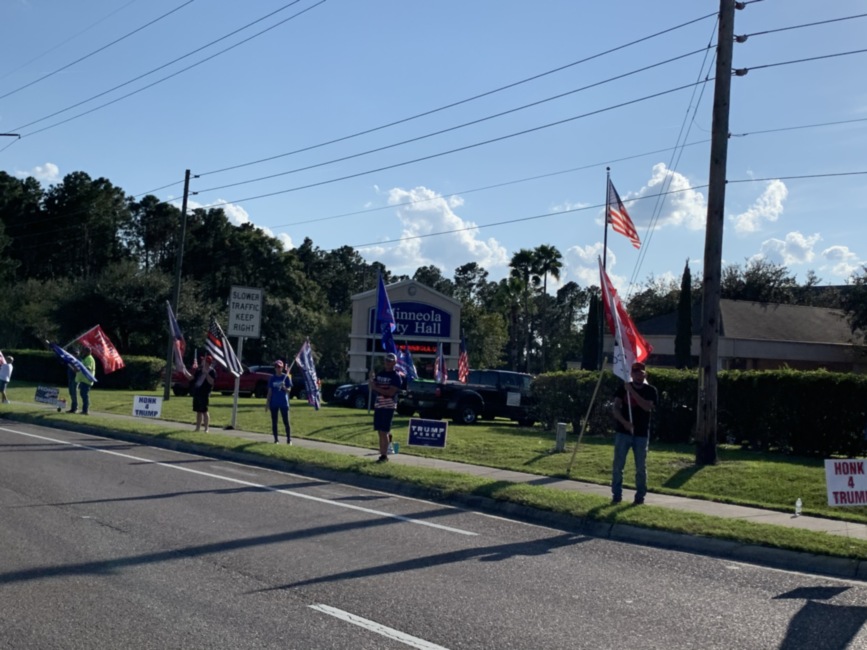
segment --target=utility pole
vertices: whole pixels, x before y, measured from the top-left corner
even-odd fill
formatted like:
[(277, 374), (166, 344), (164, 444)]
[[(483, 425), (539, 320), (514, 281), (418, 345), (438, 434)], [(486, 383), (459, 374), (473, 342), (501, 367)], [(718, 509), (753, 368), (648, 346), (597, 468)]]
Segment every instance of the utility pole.
[[(178, 240), (178, 249), (176, 253), (172, 308), (177, 316), (179, 303), (182, 268), (182, 263), (185, 241), (189, 185), (191, 174), (189, 168), (185, 172), (184, 188), (181, 212), (181, 228)], [(167, 402), (170, 398), (171, 380), (172, 370), (174, 341), (170, 334), (166, 362), (166, 367), (164, 385), (164, 394), (163, 399)]]
[(729, 133), (730, 93), (732, 70), (735, 8), (742, 9), (744, 5), (733, 0), (720, 0), (718, 39), (712, 126), (703, 280), (703, 292), (698, 387), (698, 401), (696, 431), (696, 465), (714, 465), (717, 461), (718, 349), (720, 322), (721, 267), (725, 200), (727, 153)]

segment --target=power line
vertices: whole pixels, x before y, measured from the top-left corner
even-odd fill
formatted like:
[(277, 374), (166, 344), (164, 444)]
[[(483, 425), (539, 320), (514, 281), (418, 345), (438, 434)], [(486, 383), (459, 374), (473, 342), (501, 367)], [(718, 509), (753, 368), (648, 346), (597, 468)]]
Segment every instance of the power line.
[(376, 153), (451, 132), (546, 103), (631, 76), (702, 52), (706, 52), (708, 48), (702, 48), (694, 51), (640, 68), (540, 100), (464, 123), (394, 143), (356, 153), (290, 170), (236, 182), (198, 190), (197, 194), (258, 182), (314, 169)]
[(781, 62), (761, 65), (750, 67), (735, 69), (733, 73), (737, 76), (745, 76), (749, 71), (781, 66), (814, 61), (863, 53), (867, 52), (867, 48), (864, 49), (856, 50), (812, 57)]
[[(374, 212), (402, 207), (470, 194), (472, 193), (505, 187), (602, 166), (666, 152), (672, 148), (665, 148), (656, 150), (589, 164), (581, 166), (534, 176), (516, 179), (482, 187), (464, 190), (431, 198), (410, 200), (388, 205), (345, 213), (272, 226), (271, 229), (278, 229), (296, 225), (303, 225)], [(683, 147), (709, 143), (709, 139), (686, 144)]]
[(730, 137), (746, 137), (752, 135), (763, 134), (820, 127), (860, 122), (867, 121), (867, 118), (854, 118), (852, 119), (810, 124), (761, 130), (757, 131), (730, 134)]
[(810, 27), (867, 17), (867, 13), (854, 15), (838, 18), (825, 20), (791, 26), (736, 36), (736, 41), (740, 43), (744, 42), (750, 37), (765, 35), (786, 31)]
[(726, 183), (739, 183), (768, 182), (778, 180), (793, 180), (819, 178), (840, 177), (863, 175), (867, 174), (867, 171), (853, 171), (851, 172), (841, 172), (818, 174), (797, 175), (785, 176), (779, 176), (767, 178), (737, 179), (727, 180)]
[(139, 27), (119, 38), (57, 69), (0, 96), (1, 100), (40, 82), (79, 63), (141, 31), (167, 17), (193, 2), (195, 0), (188, 0), (185, 3), (149, 22)]
[[(380, 246), (395, 245), (403, 242), (428, 238), (456, 233), (524, 222), (590, 210), (604, 209), (606, 204), (601, 203), (593, 205), (585, 206), (508, 220), (499, 221), (480, 225), (476, 224), (469, 226), (431, 233), (404, 237), (386, 242), (379, 241), (362, 244), (350, 245), (355, 249), (360, 249), (370, 246)], [(666, 194), (671, 194), (706, 188), (707, 184), (666, 192)], [(656, 198), (660, 195), (655, 194), (634, 199), (635, 201)]]
[[(620, 108), (663, 96), (689, 88), (697, 84), (691, 83), (642, 97), (549, 123), (449, 150), (369, 170), (291, 188), (233, 200), (228, 202), (234, 204), (293, 192), (334, 183), (416, 163), (479, 147), (535, 132)], [(211, 204), (203, 207), (212, 207), (220, 204)]]
[(298, 154), (365, 135), (427, 116), (501, 92), (587, 62), (632, 46), (672, 32), (714, 16), (714, 12), (654, 33), (649, 35), (572, 62), (470, 97), (375, 127), (299, 149), (227, 167), (200, 173), (199, 176), (205, 176), (232, 170)]
[(137, 1), (138, 0), (131, 0), (90, 25), (84, 29), (69, 37), (33, 58), (15, 68), (0, 76), (0, 80), (4, 79), (16, 72), (24, 68), (82, 35)]
[[(671, 156), (668, 165), (669, 173), (663, 178), (661, 189), (664, 193), (671, 186), (673, 175), (679, 164), (684, 147), (679, 146), (682, 137), (684, 143), (688, 137), (707, 86), (706, 82), (694, 88)], [(640, 251), (631, 275), (626, 293), (628, 297), (635, 284), (642, 265), (646, 259), (655, 230), (655, 226), (660, 217), (665, 200), (664, 195), (659, 195), (652, 211), (650, 221), (645, 231), (645, 241)], [(712, 57), (706, 73), (704, 71), (705, 65), (708, 61), (707, 53), (710, 52), (719, 21), (717, 19), (714, 23), (708, 42), (708, 46), (698, 74), (700, 80), (703, 73), (708, 82), (716, 55)], [(700, 96), (694, 105), (692, 119), (689, 118), (690, 109), (697, 90)]]
[[(105, 91), (38, 119), (16, 128), (18, 130), (34, 125), (61, 114), (117, 90), (167, 67), (240, 32), (302, 1), (294, 0), (293, 1), (231, 32), (169, 62)], [(26, 137), (45, 131), (83, 116), (127, 98), (154, 86), (202, 64), (251, 40), (305, 13), (326, 1), (320, 1), (281, 21), (243, 40), (200, 61), (125, 95), (77, 115), (24, 135)]]

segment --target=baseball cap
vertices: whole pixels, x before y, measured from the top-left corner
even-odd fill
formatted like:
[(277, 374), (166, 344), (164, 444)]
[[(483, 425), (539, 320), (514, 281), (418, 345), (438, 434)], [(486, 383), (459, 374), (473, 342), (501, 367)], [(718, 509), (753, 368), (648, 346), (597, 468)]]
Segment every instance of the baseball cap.
[(283, 367), (284, 365), (283, 361), (278, 359), (279, 360), (275, 360), (274, 365), (274, 366), (279, 367)]
[(387, 353), (385, 357), (385, 361), (390, 362), (396, 362), (397, 360), (397, 356), (393, 353)]

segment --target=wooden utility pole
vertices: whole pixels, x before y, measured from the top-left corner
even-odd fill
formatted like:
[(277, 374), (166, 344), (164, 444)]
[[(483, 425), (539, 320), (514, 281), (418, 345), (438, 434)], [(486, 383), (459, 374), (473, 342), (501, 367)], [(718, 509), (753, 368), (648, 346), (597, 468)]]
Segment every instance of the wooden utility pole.
[(729, 132), (730, 95), (734, 36), (734, 18), (736, 5), (744, 6), (732, 0), (720, 0), (718, 39), (712, 126), (706, 230), (704, 257), (702, 315), (699, 364), (697, 421), (696, 426), (696, 465), (711, 465), (717, 462), (718, 345), (720, 322), (721, 268), (725, 199), (727, 151)]
[[(177, 316), (179, 304), (183, 254), (185, 243), (187, 219), (187, 208), (189, 192), (189, 186), (191, 174), (189, 168), (185, 172), (184, 188), (181, 212), (181, 226), (178, 241), (178, 249), (176, 253), (172, 308)], [(166, 367), (164, 383), (164, 400), (168, 401), (170, 397), (174, 340), (170, 333), (166, 362)]]

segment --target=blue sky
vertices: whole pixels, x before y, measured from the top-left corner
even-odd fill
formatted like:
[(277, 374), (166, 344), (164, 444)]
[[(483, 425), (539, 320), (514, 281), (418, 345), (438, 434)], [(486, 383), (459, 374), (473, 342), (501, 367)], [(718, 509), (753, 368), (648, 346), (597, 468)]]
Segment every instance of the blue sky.
[[(22, 139), (0, 138), (0, 168), (19, 177), (33, 175), (47, 187), (74, 170), (107, 178), (133, 196), (149, 192), (169, 201), (180, 197), (185, 168), (194, 173), (192, 205), (223, 204), (234, 223), (249, 221), (293, 247), (309, 236), (322, 250), (349, 245), (400, 274), (434, 263), (450, 278), (458, 265), (476, 260), (496, 279), (508, 274), (508, 261), (517, 250), (552, 243), (565, 255), (561, 283), (598, 284), (597, 258), (602, 253), (606, 165), (644, 243), (637, 252), (624, 236), (608, 232), (609, 274), (623, 291), (631, 281), (679, 276), (688, 257), (695, 277), (702, 269), (713, 83), (694, 85), (712, 75), (718, 0), (579, 2), (575, 0), (436, 0), (319, 0), (237, 2), (229, 0), (8, 0), (0, 5), (0, 132), (20, 132)], [(741, 264), (757, 256), (787, 265), (801, 282), (812, 269), (825, 284), (841, 284), (867, 260), (867, 176), (844, 174), (867, 171), (867, 87), (863, 82), (867, 53), (843, 54), (864, 48), (865, 17), (794, 29), (775, 30), (866, 13), (863, 1), (760, 0), (736, 14), (735, 33), (750, 36), (734, 48), (734, 68), (749, 68), (748, 74), (733, 78), (723, 261)], [(274, 15), (205, 48), (210, 43), (270, 14)], [(662, 203), (640, 197), (673, 190)], [(789, 64), (836, 53), (843, 56)]]

